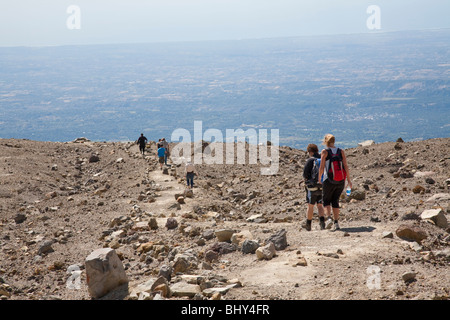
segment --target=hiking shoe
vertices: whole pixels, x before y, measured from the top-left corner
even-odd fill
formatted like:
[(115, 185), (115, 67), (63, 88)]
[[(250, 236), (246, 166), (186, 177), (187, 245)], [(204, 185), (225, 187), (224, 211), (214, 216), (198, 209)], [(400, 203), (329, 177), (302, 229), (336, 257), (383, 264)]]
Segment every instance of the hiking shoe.
[(320, 221), (320, 230), (324, 230), (325, 228), (325, 221)]
[(333, 231), (341, 230), (340, 229), (340, 227), (338, 222), (334, 223), (334, 226)]
[(331, 229), (331, 228), (333, 225), (333, 220), (330, 218), (329, 217), (325, 223), (325, 228), (327, 229)]
[(301, 227), (307, 230), (307, 231), (311, 231), (311, 224), (309, 224), (305, 221), (304, 221), (301, 226), (303, 226)]

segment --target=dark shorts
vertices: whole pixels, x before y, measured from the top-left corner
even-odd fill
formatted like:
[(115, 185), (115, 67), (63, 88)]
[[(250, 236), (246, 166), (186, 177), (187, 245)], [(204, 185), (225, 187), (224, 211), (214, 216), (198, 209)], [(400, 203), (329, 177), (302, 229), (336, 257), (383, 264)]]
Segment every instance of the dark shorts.
[(165, 160), (165, 159), (164, 155), (163, 157), (159, 157), (159, 162), (160, 164), (164, 164)]
[(318, 204), (322, 204), (322, 192), (321, 190), (317, 191), (311, 191), (307, 189), (309, 188), (305, 188), (306, 192), (306, 200), (308, 204), (312, 204), (313, 205)]
[(344, 189), (345, 185), (345, 181), (341, 182), (343, 183), (335, 184), (331, 183), (327, 180), (326, 179), (323, 183), (323, 205), (328, 207), (331, 203), (332, 208), (339, 208), (339, 200), (340, 196)]

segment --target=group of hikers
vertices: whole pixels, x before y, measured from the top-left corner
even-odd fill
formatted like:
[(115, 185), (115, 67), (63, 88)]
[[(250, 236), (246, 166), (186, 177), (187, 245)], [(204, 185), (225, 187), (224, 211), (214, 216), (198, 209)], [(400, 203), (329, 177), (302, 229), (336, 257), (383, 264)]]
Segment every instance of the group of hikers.
[[(162, 170), (164, 165), (168, 166), (167, 161), (170, 155), (169, 144), (165, 138), (160, 138), (157, 144), (157, 153), (158, 161), (160, 165), (160, 169)], [(194, 186), (194, 175), (198, 175), (194, 165), (191, 161), (187, 161), (185, 165), (185, 171), (187, 187), (191, 190)], [(139, 144), (140, 153), (144, 156), (148, 140), (142, 132), (141, 135), (135, 143)]]
[[(335, 146), (335, 136), (328, 134), (324, 136), (323, 144), (325, 147), (320, 154), (317, 145), (313, 144), (308, 144), (307, 151), (310, 156), (304, 167), (303, 175), (305, 183), (306, 197), (308, 205), (306, 222), (303, 226), (307, 231), (311, 231), (311, 227), (314, 207), (316, 205), (318, 210), (320, 229), (331, 229), (334, 224), (333, 230), (339, 230), (339, 212), (340, 214), (339, 203), (340, 197), (345, 187), (345, 182), (347, 179), (349, 191), (352, 187), (352, 184), (345, 151)], [(327, 217), (325, 222), (325, 214)], [(333, 217), (330, 216), (333, 212)]]
[[(349, 189), (352, 189), (352, 183), (345, 153), (343, 150), (335, 146), (335, 136), (328, 134), (324, 136), (323, 145), (326, 147), (319, 153), (318, 145), (312, 144), (308, 144), (307, 151), (310, 156), (304, 167), (303, 174), (305, 184), (306, 200), (308, 205), (306, 222), (303, 226), (307, 231), (311, 231), (314, 208), (317, 205), (320, 229), (328, 229), (339, 230), (339, 212), (340, 214), (339, 204), (340, 196), (345, 187), (345, 181), (347, 180)], [(164, 137), (157, 142), (157, 157), (162, 171), (164, 163), (167, 167), (167, 160), (170, 154), (169, 144)], [(198, 175), (194, 165), (190, 160), (185, 165), (185, 173), (187, 188), (194, 188), (194, 176)], [(145, 156), (145, 150), (148, 140), (142, 133), (136, 143), (139, 144), (140, 152)]]

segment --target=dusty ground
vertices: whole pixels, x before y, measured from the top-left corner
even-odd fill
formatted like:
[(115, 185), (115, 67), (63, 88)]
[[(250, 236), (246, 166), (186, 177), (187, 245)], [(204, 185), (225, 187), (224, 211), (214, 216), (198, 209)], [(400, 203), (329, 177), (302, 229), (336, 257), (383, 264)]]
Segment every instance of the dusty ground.
[[(237, 278), (242, 285), (221, 295), (221, 299), (288, 299), (293, 300), (308, 299), (448, 299), (450, 284), (450, 231), (419, 218), (424, 209), (441, 207), (449, 221), (449, 190), (450, 138), (415, 142), (378, 144), (346, 150), (353, 178), (354, 192), (365, 192), (364, 200), (342, 200), (341, 231), (319, 230), (316, 211), (312, 231), (308, 232), (300, 227), (306, 213), (305, 194), (300, 176), (306, 159), (305, 151), (280, 147), (280, 170), (275, 176), (260, 176), (259, 165), (200, 165), (193, 196), (177, 207), (174, 195), (185, 190), (181, 166), (164, 175), (156, 163), (154, 144), (145, 159), (139, 154), (138, 147), (131, 143), (76, 142), (56, 143), (21, 140), (0, 140), (0, 282), (2, 299), (91, 299), (87, 290), (84, 260), (95, 249), (108, 246), (113, 247), (120, 256), (130, 281), (128, 290), (124, 294), (106, 297), (113, 299), (130, 299), (129, 294), (134, 287), (157, 275), (162, 265), (170, 265), (173, 250), (181, 252), (191, 249), (198, 263), (184, 273), (209, 278), (218, 286)], [(205, 251), (218, 240), (205, 238), (205, 233), (225, 228), (247, 232), (262, 245), (269, 236), (282, 229), (287, 231), (288, 248), (276, 252), (272, 260), (258, 260), (255, 254), (243, 254), (240, 250), (220, 255), (218, 260), (204, 264)], [(419, 244), (399, 238), (395, 232), (400, 225), (418, 226), (428, 237)], [(80, 289), (67, 289), (67, 267), (77, 265), (82, 271)], [(160, 246), (160, 251), (143, 254), (137, 250), (140, 244), (150, 241)], [(52, 240), (52, 252), (38, 253), (44, 240)], [(174, 217), (179, 223), (177, 228), (169, 230), (164, 226), (168, 217)], [(159, 228), (153, 231), (144, 226), (151, 217), (156, 218)], [(258, 213), (263, 220), (252, 222), (246, 219)], [(415, 277), (409, 282), (401, 277), (406, 273), (414, 273)], [(113, 241), (112, 232), (121, 230), (125, 233)], [(436, 194), (442, 195), (436, 200), (426, 201)], [(111, 224), (114, 218), (120, 218), (120, 224)], [(88, 161), (94, 153), (99, 161)], [(384, 232), (392, 232), (392, 238), (386, 238)], [(172, 282), (179, 280), (174, 273)]]

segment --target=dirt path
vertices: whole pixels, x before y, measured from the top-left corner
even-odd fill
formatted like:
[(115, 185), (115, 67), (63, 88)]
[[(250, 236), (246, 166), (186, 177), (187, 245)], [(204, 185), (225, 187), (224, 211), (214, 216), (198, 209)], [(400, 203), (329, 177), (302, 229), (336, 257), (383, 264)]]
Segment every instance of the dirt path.
[[(221, 256), (219, 261), (213, 264), (214, 272), (219, 273), (230, 279), (238, 279), (244, 287), (231, 290), (226, 295), (225, 299), (320, 299), (324, 298), (335, 299), (376, 299), (398, 294), (399, 290), (406, 290), (405, 283), (400, 279), (403, 273), (412, 271), (417, 272), (418, 268), (411, 269), (406, 261), (411, 261), (407, 256), (413, 256), (416, 260), (418, 253), (413, 250), (408, 242), (399, 239), (383, 238), (383, 231), (395, 232), (395, 225), (368, 221), (348, 221), (344, 219), (341, 223), (341, 231), (319, 230), (317, 219), (313, 223), (313, 229), (310, 233), (300, 228), (300, 220), (289, 223), (271, 223), (259, 224), (239, 221), (199, 221), (195, 225), (213, 229), (230, 228), (237, 232), (244, 231), (248, 232), (261, 243), (271, 235), (282, 229), (287, 230), (288, 248), (277, 253), (274, 259), (259, 261), (254, 254), (244, 254), (239, 251)], [(151, 203), (149, 209), (158, 215), (158, 225), (164, 226), (169, 215), (179, 218), (192, 211), (194, 206), (200, 202), (206, 190), (196, 187), (194, 198), (187, 198), (181, 209), (168, 214), (167, 208), (175, 202), (175, 194), (184, 192), (185, 188), (176, 178), (163, 173), (159, 169), (149, 172), (149, 179), (160, 185), (162, 189), (156, 203)], [(428, 277), (432, 275), (421, 274)]]

